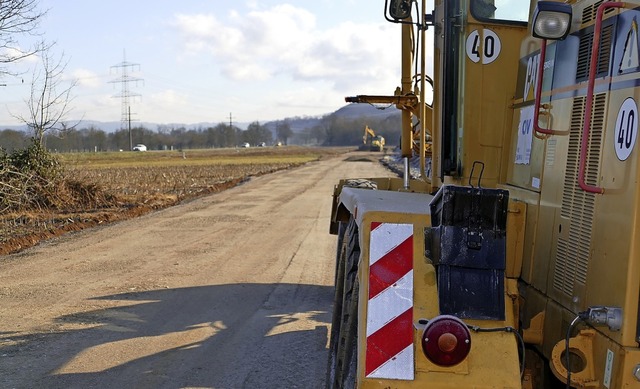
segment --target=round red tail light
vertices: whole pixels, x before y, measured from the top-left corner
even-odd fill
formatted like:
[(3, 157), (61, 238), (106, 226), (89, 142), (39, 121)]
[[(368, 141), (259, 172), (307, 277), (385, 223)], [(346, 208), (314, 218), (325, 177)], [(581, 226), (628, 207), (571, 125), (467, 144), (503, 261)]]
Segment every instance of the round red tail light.
[(424, 330), (422, 338), (422, 346), (425, 356), (433, 363), (437, 365), (447, 367), (456, 365), (463, 361), (467, 356), (471, 347), (471, 339), (469, 330), (466, 324), (456, 317), (447, 315), (441, 315), (429, 321)]

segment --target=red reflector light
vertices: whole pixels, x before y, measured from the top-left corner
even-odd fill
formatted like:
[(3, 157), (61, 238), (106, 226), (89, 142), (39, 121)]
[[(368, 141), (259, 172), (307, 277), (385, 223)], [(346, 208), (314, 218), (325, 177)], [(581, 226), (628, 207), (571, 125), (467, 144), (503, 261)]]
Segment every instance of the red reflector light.
[(470, 333), (466, 325), (461, 320), (456, 317), (448, 315), (442, 315), (432, 319), (426, 326), (422, 338), (422, 346), (425, 356), (434, 364), (445, 367), (457, 365), (467, 357), (471, 347), (471, 340)]

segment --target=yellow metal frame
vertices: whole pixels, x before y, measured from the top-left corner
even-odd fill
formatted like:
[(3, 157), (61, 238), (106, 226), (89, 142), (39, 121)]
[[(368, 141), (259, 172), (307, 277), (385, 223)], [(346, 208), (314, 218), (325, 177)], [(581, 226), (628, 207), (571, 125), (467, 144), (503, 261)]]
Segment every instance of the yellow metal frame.
[[(428, 361), (422, 352), (421, 343), (422, 328), (417, 324), (419, 319), (424, 318), (431, 319), (439, 314), (438, 299), (435, 268), (424, 255), (424, 229), (431, 225), (427, 206), (422, 213), (389, 212), (378, 210), (369, 210), (356, 200), (351, 205), (357, 212), (359, 222), (361, 257), (358, 276), (360, 281), (359, 301), (367, 301), (368, 296), (369, 252), (371, 222), (408, 223), (414, 226), (413, 242), (414, 246), (414, 333), (415, 367), (416, 375), (414, 381), (380, 380), (364, 378), (364, 366), (366, 338), (360, 337), (358, 345), (358, 380), (360, 388), (412, 388), (426, 386), (434, 389), (455, 388), (520, 388), (520, 372), (517, 340), (513, 333), (472, 333), (472, 348), (467, 360), (459, 365), (448, 368), (439, 367)], [(517, 328), (518, 299), (517, 282), (513, 280), (507, 280), (505, 288), (505, 313), (506, 321), (467, 321), (468, 324), (486, 328), (510, 326)], [(364, 333), (367, 314), (367, 304), (359, 304), (359, 333)], [(398, 193), (399, 202), (403, 193)]]
[[(402, 26), (402, 83), (392, 96), (358, 96), (352, 101), (393, 104), (402, 110), (402, 156), (409, 157), (415, 137), (432, 140), (432, 178), (425, 181), (411, 181), (406, 189), (401, 179), (369, 179), (378, 183), (378, 191), (395, 192), (387, 204), (372, 207), (357, 195), (344, 196), (344, 180), (335, 187), (331, 231), (337, 233), (337, 223), (355, 215), (360, 226), (361, 252), (359, 271), (361, 301), (366, 302), (371, 222), (411, 223), (414, 227), (414, 324), (421, 318), (432, 318), (439, 313), (434, 267), (424, 255), (424, 229), (430, 225), (427, 203), (422, 210), (405, 210), (400, 204), (407, 192), (432, 193), (444, 184), (468, 185), (474, 160), (486, 163), (482, 186), (508, 188), (510, 195), (507, 235), (507, 263), (505, 288), (506, 318), (504, 322), (471, 322), (486, 327), (516, 326), (520, 320), (524, 323), (523, 335), (526, 341), (550, 362), (559, 379), (567, 376), (559, 356), (563, 353), (565, 329), (579, 311), (593, 305), (614, 305), (623, 308), (623, 331), (615, 332), (603, 327), (581, 332), (570, 339), (570, 347), (584, 356), (586, 368), (572, 377), (576, 385), (602, 387), (605, 374), (610, 374), (610, 388), (637, 387), (640, 382), (633, 374), (640, 366), (640, 349), (635, 335), (640, 301), (640, 201), (640, 162), (636, 150), (626, 163), (619, 163), (611, 146), (616, 110), (629, 95), (640, 101), (640, 87), (608, 91), (603, 109), (604, 122), (602, 170), (598, 181), (608, 192), (594, 200), (593, 237), (585, 285), (573, 296), (564, 296), (552, 289), (558, 238), (567, 238), (570, 219), (561, 214), (569, 143), (567, 131), (533, 140), (530, 165), (515, 165), (514, 160), (521, 107), (532, 103), (533, 95), (515, 100), (519, 61), (541, 49), (539, 41), (530, 37), (526, 28), (477, 20), (463, 12), (466, 18), (463, 36), (489, 28), (501, 38), (503, 49), (498, 59), (489, 66), (475, 63), (464, 56), (462, 65), (460, 126), (464, 128), (464, 136), (459, 139), (462, 173), (455, 177), (435, 177), (441, 166), (440, 145), (443, 122), (442, 113), (443, 79), (435, 77), (433, 107), (424, 104), (425, 74), (420, 75), (420, 87), (411, 84), (419, 76), (412, 74), (414, 36), (411, 25)], [(363, 377), (363, 365), (357, 369), (361, 388), (406, 388), (415, 387), (444, 388), (535, 387), (538, 380), (529, 372), (520, 380), (517, 343), (513, 335), (504, 333), (473, 334), (472, 352), (464, 363), (447, 369), (431, 365), (421, 353), (420, 330), (416, 324), (414, 336), (416, 377), (414, 381), (369, 380)], [(559, 129), (571, 128), (572, 97), (548, 103), (543, 118)], [(435, 75), (444, 74), (443, 39), (436, 33), (434, 59)], [(596, 0), (564, 2), (572, 4), (575, 16), (596, 4)], [(636, 73), (600, 79), (601, 83), (638, 80)], [(435, 22), (442, 23), (445, 0), (435, 0)], [(360, 334), (367, 317), (366, 304), (359, 304)], [(422, 134), (413, 134), (412, 116), (420, 117)], [(358, 360), (363, 361), (366, 338), (360, 337), (358, 347)], [(626, 11), (616, 10), (606, 16), (612, 17)], [(611, 228), (611, 219), (624, 220)], [(574, 29), (590, 28), (590, 21)], [(585, 88), (584, 83), (575, 86), (575, 92)], [(545, 96), (568, 91), (547, 91)], [(538, 0), (530, 0), (532, 10)], [(640, 1), (629, 2), (640, 8)], [(420, 158), (427, 154), (425, 145)], [(420, 57), (422, 72), (425, 60)]]

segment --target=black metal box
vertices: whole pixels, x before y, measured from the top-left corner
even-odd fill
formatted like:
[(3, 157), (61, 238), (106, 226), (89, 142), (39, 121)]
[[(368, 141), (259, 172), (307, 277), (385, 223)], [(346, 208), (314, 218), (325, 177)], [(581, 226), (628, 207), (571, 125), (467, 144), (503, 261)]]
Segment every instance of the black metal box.
[(507, 190), (466, 187), (447, 185), (440, 189), (430, 204), (432, 226), (427, 232), (426, 254), (433, 262), (437, 270), (439, 300), (441, 313), (454, 315), (462, 318), (500, 320), (504, 320), (504, 272), (506, 265), (506, 222), (509, 196)]

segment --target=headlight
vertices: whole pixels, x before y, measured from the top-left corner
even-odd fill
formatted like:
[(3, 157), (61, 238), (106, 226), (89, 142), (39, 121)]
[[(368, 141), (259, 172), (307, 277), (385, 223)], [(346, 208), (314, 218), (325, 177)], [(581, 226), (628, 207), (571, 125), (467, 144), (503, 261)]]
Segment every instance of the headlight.
[(547, 1), (541, 1), (537, 3), (532, 22), (532, 35), (538, 38), (554, 40), (560, 40), (565, 38), (568, 34), (570, 29), (572, 16), (572, 9), (569, 4)]

